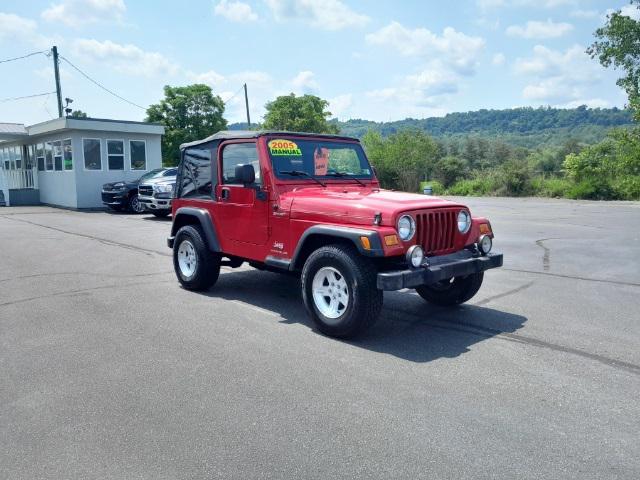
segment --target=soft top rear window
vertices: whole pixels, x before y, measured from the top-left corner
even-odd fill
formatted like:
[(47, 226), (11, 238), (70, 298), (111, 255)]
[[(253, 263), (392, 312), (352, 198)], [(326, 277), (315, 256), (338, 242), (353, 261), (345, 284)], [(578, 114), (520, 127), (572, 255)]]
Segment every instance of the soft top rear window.
[(280, 137), (267, 138), (268, 149), (272, 164), (277, 177), (284, 179), (302, 178), (307, 175), (322, 178), (334, 178), (353, 177), (367, 179), (372, 178), (372, 170), (360, 144), (353, 142), (342, 142), (330, 140), (316, 139), (304, 139)]

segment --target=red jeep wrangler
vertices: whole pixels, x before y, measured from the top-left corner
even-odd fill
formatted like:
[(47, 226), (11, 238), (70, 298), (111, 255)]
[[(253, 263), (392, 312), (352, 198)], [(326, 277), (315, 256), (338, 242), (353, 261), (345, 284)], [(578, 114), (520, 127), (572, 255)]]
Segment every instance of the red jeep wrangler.
[(434, 197), (383, 190), (358, 140), (341, 136), (261, 131), (230, 131), (218, 133), (206, 139), (182, 145), (173, 209), (173, 223), (168, 245), (173, 250), (174, 268), (180, 283), (188, 290), (206, 290), (216, 282), (221, 266), (240, 267), (245, 261), (257, 269), (300, 273), (303, 300), (310, 315), (321, 332), (336, 337), (352, 337), (375, 323), (381, 309), (384, 290), (415, 288), (421, 297), (434, 304), (450, 306), (470, 300), (480, 288), (485, 270), (502, 266), (502, 254), (491, 253), (493, 233), (489, 221), (480, 217), (472, 218), (466, 206)]

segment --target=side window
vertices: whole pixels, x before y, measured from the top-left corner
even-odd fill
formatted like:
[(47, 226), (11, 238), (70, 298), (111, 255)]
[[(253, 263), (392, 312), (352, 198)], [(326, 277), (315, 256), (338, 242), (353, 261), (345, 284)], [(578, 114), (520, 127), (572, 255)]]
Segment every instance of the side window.
[(62, 157), (63, 159), (62, 150), (62, 141), (53, 141), (53, 145), (54, 167), (55, 171), (62, 171), (63, 164)]
[(211, 199), (213, 193), (212, 184), (211, 161), (211, 150), (204, 148), (189, 148), (185, 150), (181, 168), (181, 175), (180, 196), (184, 198), (202, 198)]
[(101, 147), (99, 139), (83, 139), (83, 145), (84, 167), (87, 170), (101, 170), (102, 168)]
[(45, 146), (46, 170), (48, 171), (52, 171), (54, 166), (53, 155), (53, 143), (51, 142), (45, 142)]
[(108, 168), (110, 170), (124, 170), (124, 142), (121, 140), (107, 140), (107, 146)]
[(36, 147), (36, 159), (37, 161), (38, 171), (44, 171), (45, 169), (45, 151), (44, 144), (40, 143), (38, 143)]
[(262, 185), (260, 167), (256, 143), (244, 143), (230, 144), (225, 146), (222, 152), (222, 184), (239, 184), (235, 177), (235, 170), (236, 166), (249, 164), (253, 165), (255, 172), (255, 185)]

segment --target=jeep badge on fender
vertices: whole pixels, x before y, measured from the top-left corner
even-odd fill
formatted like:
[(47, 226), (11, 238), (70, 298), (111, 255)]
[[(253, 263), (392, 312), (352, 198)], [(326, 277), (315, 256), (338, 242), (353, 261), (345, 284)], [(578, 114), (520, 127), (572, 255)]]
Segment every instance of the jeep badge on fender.
[(453, 306), (470, 300), (481, 287), (484, 271), (502, 266), (502, 254), (492, 252), (493, 232), (488, 219), (473, 216), (466, 206), (436, 197), (382, 190), (359, 140), (343, 136), (261, 131), (228, 131), (218, 133), (205, 139), (181, 145), (181, 158), (172, 208), (173, 223), (168, 245), (173, 251), (173, 263), (179, 282), (188, 290), (204, 290), (212, 287), (218, 278), (221, 265), (240, 267), (245, 261), (256, 268), (300, 274), (303, 298), (307, 311), (320, 331), (331, 336), (349, 338), (361, 333), (375, 322), (382, 308), (384, 290), (414, 289), (428, 302), (443, 306)]

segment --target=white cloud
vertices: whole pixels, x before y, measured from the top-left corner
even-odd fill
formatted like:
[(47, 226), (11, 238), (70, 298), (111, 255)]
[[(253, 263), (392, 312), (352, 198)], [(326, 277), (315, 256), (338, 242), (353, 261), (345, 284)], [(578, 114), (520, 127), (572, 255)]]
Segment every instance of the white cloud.
[(77, 39), (73, 45), (73, 50), (76, 55), (95, 61), (108, 64), (118, 71), (127, 74), (151, 77), (160, 75), (175, 74), (178, 70), (178, 65), (172, 62), (160, 53), (145, 51), (134, 45), (130, 44), (123, 45), (108, 40), (101, 42), (94, 39)]
[(637, 21), (640, 20), (640, 7), (630, 4), (627, 5), (625, 5), (618, 10), (614, 9), (607, 9), (604, 16), (603, 15), (603, 20), (606, 21), (607, 17), (616, 11), (620, 11), (621, 14), (629, 17)]
[(600, 16), (600, 13), (596, 10), (588, 10), (578, 9), (570, 12), (570, 16), (575, 17), (573, 18), (587, 19), (591, 19), (596, 18)]
[(360, 27), (365, 25), (369, 22), (370, 18), (366, 15), (355, 12), (340, 0), (264, 0), (274, 16), (279, 21), (296, 20), (301, 20), (306, 22), (315, 27), (327, 30), (338, 30), (349, 27)]
[(568, 23), (556, 23), (549, 19), (545, 22), (535, 21), (528, 21), (524, 26), (516, 25), (509, 26), (506, 30), (507, 35), (512, 36), (516, 36), (529, 39), (543, 39), (560, 37), (572, 31), (574, 27)]
[(512, 7), (538, 7), (550, 9), (562, 6), (576, 5), (578, 0), (476, 0), (477, 6), (484, 10), (495, 8)]
[(220, 0), (214, 7), (214, 14), (225, 18), (233, 22), (243, 23), (244, 22), (250, 22), (258, 20), (258, 15), (254, 12), (249, 4), (239, 1)]
[(480, 52), (484, 49), (485, 43), (483, 38), (469, 36), (450, 27), (446, 27), (440, 36), (424, 28), (409, 29), (395, 21), (377, 31), (366, 36), (366, 41), (372, 45), (385, 46), (395, 48), (402, 56), (420, 56), (432, 58), (437, 57), (451, 68), (460, 74), (467, 75), (475, 73)]
[(346, 120), (349, 116), (350, 109), (353, 103), (353, 94), (343, 94), (330, 99), (329, 100), (329, 110), (332, 114), (332, 118), (337, 118), (341, 120)]
[(315, 74), (311, 71), (301, 71), (295, 76), (291, 82), (294, 89), (294, 91), (306, 94), (317, 92), (319, 86), (315, 78)]
[(67, 26), (78, 27), (92, 23), (110, 21), (121, 22), (123, 18), (126, 8), (124, 0), (64, 0), (59, 3), (53, 5), (41, 12), (41, 17), (48, 22), (62, 23)]
[(43, 49), (49, 47), (53, 44), (52, 40), (38, 33), (38, 25), (34, 20), (18, 16), (18, 15), (0, 12), (0, 44), (6, 41), (13, 43), (23, 42)]
[(187, 76), (192, 83), (205, 84), (215, 89), (216, 88), (222, 85), (226, 82), (226, 78), (222, 75), (212, 70), (200, 73), (191, 72), (187, 72)]
[(524, 88), (522, 94), (526, 100), (536, 103), (550, 105), (563, 106), (573, 103), (578, 105), (585, 104), (596, 104), (592, 96), (600, 80), (602, 70), (585, 52), (585, 46), (575, 45), (564, 51), (553, 50), (540, 45), (534, 47), (532, 56), (524, 59), (520, 58), (516, 61), (514, 68), (515, 73), (528, 78), (528, 83)]
[(506, 61), (506, 56), (502, 53), (495, 53), (492, 59), (492, 64), (495, 66), (500, 66), (504, 65)]

